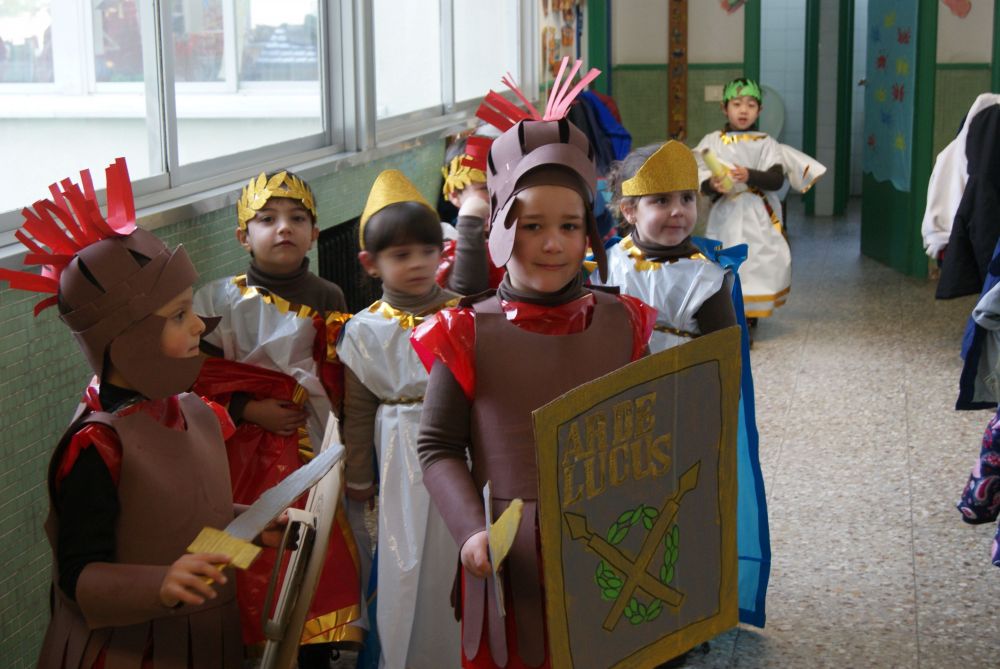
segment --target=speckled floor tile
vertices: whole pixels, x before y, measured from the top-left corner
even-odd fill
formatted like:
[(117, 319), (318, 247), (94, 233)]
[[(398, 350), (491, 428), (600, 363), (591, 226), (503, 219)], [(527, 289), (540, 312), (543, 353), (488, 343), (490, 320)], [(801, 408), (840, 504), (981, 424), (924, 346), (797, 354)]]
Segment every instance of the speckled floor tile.
[(768, 492), (773, 558), (766, 629), (742, 626), (715, 640), (709, 654), (690, 658), (687, 666), (721, 668), (875, 667), (936, 668), (991, 665), (1000, 654), (995, 632), (1000, 623), (1000, 572), (988, 562), (994, 527), (964, 525), (954, 507), (976, 455), (989, 412), (954, 412), (960, 366), (958, 354), (964, 323), (977, 298), (935, 302), (933, 283), (903, 276), (859, 254), (857, 210), (842, 219), (806, 219), (792, 203), (793, 292), (788, 305), (757, 326), (752, 354), (763, 467)]

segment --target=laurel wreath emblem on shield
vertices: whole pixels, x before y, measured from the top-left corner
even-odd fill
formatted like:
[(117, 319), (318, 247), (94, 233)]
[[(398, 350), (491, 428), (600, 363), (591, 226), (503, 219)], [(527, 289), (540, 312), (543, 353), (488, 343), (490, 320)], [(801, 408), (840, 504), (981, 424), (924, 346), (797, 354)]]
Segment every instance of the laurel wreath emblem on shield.
[[(624, 541), (633, 526), (641, 523), (647, 532), (651, 530), (659, 514), (659, 510), (641, 503), (637, 508), (624, 511), (610, 527), (607, 533), (607, 542), (614, 546)], [(601, 598), (606, 601), (615, 601), (621, 593), (624, 582), (620, 574), (604, 560), (599, 560), (595, 573), (595, 581), (601, 591)], [(658, 576), (661, 583), (668, 585), (672, 582), (679, 549), (679, 528), (676, 524), (664, 534), (664, 553)], [(632, 625), (638, 625), (650, 622), (656, 619), (662, 611), (663, 602), (655, 597), (648, 603), (641, 602), (637, 597), (632, 596), (623, 612)]]

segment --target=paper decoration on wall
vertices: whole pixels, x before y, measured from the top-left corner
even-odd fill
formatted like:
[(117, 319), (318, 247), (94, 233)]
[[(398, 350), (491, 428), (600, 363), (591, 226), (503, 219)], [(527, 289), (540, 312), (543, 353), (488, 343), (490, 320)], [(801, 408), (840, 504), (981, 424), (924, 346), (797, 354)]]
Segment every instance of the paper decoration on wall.
[(668, 96), (668, 136), (673, 139), (682, 140), (686, 138), (687, 128), (687, 45), (688, 23), (688, 0), (671, 0), (669, 12)]
[(550, 0), (551, 11), (545, 13), (541, 29), (542, 65), (540, 80), (543, 84), (553, 78), (558, 71), (563, 58), (568, 57), (574, 59), (578, 58), (579, 24), (577, 8), (581, 0)]
[(951, 11), (955, 15), (961, 18), (965, 18), (971, 10), (972, 6), (970, 0), (943, 0), (943, 2)]
[(893, 0), (871, 0), (869, 7), (868, 52), (870, 56), (866, 72), (868, 102), (865, 115), (865, 135), (864, 170), (880, 181), (890, 181), (896, 189), (905, 192), (910, 192), (914, 109), (914, 101), (912, 93), (914, 89), (916, 53), (916, 3), (900, 3)]
[(745, 4), (746, 0), (720, 0), (720, 4), (723, 9), (728, 13), (734, 13), (739, 9)]

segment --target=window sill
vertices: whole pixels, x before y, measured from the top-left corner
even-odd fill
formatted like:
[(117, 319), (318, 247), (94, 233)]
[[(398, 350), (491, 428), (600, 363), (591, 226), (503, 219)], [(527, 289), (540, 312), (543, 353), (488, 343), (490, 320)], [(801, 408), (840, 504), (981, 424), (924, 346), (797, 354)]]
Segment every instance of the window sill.
[[(420, 131), (402, 132), (370, 149), (354, 152), (336, 152), (330, 148), (320, 149), (296, 156), (282, 158), (276, 165), (260, 164), (251, 169), (218, 175), (214, 178), (136, 198), (137, 220), (141, 228), (154, 230), (224, 208), (234, 206), (242, 187), (250, 177), (274, 167), (286, 166), (308, 180), (326, 176), (376, 160), (408, 151), (439, 140), (447, 136), (474, 127), (476, 119), (469, 111), (464, 110), (436, 118), (432, 123), (424, 122)], [(0, 214), (0, 267), (11, 269), (23, 269), (24, 247), (14, 238), (14, 231), (24, 222), (18, 210)]]

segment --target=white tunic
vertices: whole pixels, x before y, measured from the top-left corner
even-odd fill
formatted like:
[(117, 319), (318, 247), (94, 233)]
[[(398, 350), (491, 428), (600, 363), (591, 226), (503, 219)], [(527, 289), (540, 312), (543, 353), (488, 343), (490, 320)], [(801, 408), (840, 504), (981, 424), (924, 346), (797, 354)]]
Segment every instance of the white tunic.
[[(709, 214), (706, 236), (719, 240), (725, 248), (745, 242), (748, 246), (748, 257), (740, 269), (746, 317), (764, 317), (772, 315), (774, 309), (784, 304), (790, 288), (791, 276), (791, 253), (782, 232), (782, 218), (781, 202), (776, 192), (751, 189), (744, 183), (736, 183), (731, 191), (715, 202)], [(805, 193), (827, 169), (819, 162), (793, 148), (779, 143), (765, 133), (753, 131), (726, 132), (716, 131), (703, 138), (694, 151), (699, 164), (699, 182), (711, 178), (711, 173), (705, 165), (700, 151), (710, 148), (723, 164), (730, 168), (736, 165), (757, 170), (766, 170), (775, 165), (781, 165), (791, 187)]]
[[(647, 260), (628, 235), (608, 251), (608, 278), (604, 285), (619, 286), (622, 293), (638, 298), (657, 309), (656, 325), (649, 342), (650, 353), (655, 353), (687, 342), (701, 333), (695, 315), (706, 301), (722, 288), (726, 271), (700, 254), (667, 262), (655, 262)], [(601, 281), (596, 273), (590, 279), (595, 283)]]
[(289, 310), (287, 301), (270, 294), (266, 289), (244, 285), (245, 281), (237, 282), (231, 277), (210, 282), (195, 294), (193, 304), (195, 312), (204, 316), (218, 316), (222, 319), (216, 329), (204, 337), (205, 341), (221, 349), (225, 359), (257, 366), (290, 375), (308, 392), (308, 400), (303, 404), (308, 413), (308, 426), (311, 443), (318, 447), (322, 442), (328, 417), (332, 408), (326, 392), (320, 380), (318, 366), (313, 356), (316, 335), (312, 310), (307, 308), (300, 311)]
[(380, 477), (378, 527), (378, 588), (376, 617), (381, 646), (380, 667), (391, 669), (434, 669), (460, 667), (460, 626), (454, 618), (449, 599), (458, 559), (458, 549), (424, 487), (416, 445), (424, 396), (429, 376), (409, 342), (414, 322), (404, 311), (402, 319), (393, 315), (394, 309), (380, 301), (356, 315), (346, 324), (337, 352), (343, 362), (381, 402), (377, 411), (374, 437)]

